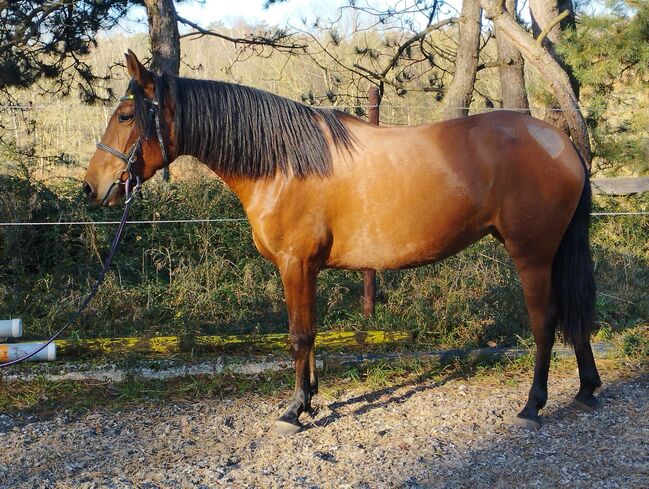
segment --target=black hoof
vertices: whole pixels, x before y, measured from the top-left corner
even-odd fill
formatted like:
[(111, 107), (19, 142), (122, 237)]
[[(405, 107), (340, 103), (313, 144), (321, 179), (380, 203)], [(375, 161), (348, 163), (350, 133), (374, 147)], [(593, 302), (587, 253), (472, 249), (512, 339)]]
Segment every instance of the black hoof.
[(570, 407), (577, 411), (590, 412), (594, 411), (599, 407), (600, 403), (598, 399), (592, 395), (582, 397), (578, 396), (571, 402)]
[(521, 413), (516, 416), (513, 420), (513, 425), (515, 426), (532, 430), (537, 430), (541, 428), (542, 424), (541, 419), (538, 415), (534, 416), (528, 416)]
[(273, 427), (273, 431), (277, 434), (284, 436), (289, 436), (297, 433), (301, 431), (303, 427), (302, 426), (297, 419), (289, 420), (283, 416), (276, 420)]

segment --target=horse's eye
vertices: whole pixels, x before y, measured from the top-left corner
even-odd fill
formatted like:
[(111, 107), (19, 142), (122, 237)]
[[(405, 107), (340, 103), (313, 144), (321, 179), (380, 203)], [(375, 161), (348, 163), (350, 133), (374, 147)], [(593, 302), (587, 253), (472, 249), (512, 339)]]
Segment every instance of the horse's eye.
[(133, 114), (119, 114), (118, 119), (120, 123), (123, 123), (131, 121), (133, 118)]

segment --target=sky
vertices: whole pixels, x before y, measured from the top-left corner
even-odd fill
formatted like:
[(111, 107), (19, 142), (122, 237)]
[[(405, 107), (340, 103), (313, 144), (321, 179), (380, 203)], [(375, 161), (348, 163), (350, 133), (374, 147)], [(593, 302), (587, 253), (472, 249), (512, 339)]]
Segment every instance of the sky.
[[(349, 0), (288, 0), (284, 2), (272, 5), (266, 9), (262, 8), (266, 0), (207, 0), (201, 1), (188, 0), (175, 3), (176, 9), (179, 15), (204, 27), (209, 26), (212, 22), (217, 22), (232, 26), (242, 21), (250, 25), (263, 23), (273, 26), (282, 26), (287, 24), (296, 27), (303, 27), (303, 19), (307, 19), (311, 23), (317, 18), (324, 22), (337, 18), (340, 7), (348, 4)], [(355, 0), (358, 7), (367, 5), (380, 9), (413, 3), (413, 0)], [(135, 9), (129, 17), (132, 20), (139, 20), (141, 24), (131, 24), (131, 28), (135, 30), (146, 30), (146, 16), (143, 8)], [(461, 0), (446, 0), (450, 4), (461, 4)]]
[(242, 20), (249, 24), (264, 22), (271, 25), (281, 25), (287, 22), (300, 22), (301, 17), (312, 18), (317, 15), (328, 16), (334, 16), (336, 8), (340, 5), (341, 0), (289, 0), (283, 3), (273, 5), (266, 9), (262, 8), (266, 0), (205, 0), (204, 4), (192, 1), (177, 3), (176, 8), (179, 15), (188, 19), (199, 22), (204, 26), (217, 20), (230, 25)]
[[(266, 0), (187, 0), (175, 3), (177, 11), (180, 16), (206, 27), (215, 21), (230, 26), (235, 25), (241, 21), (251, 25), (263, 23), (273, 26), (282, 26), (287, 24), (297, 27), (303, 27), (302, 19), (305, 18), (311, 22), (317, 18), (325, 22), (338, 17), (338, 9), (343, 5), (347, 5), (350, 0), (289, 0), (271, 6), (267, 9), (262, 8)], [(411, 4), (414, 0), (356, 0), (356, 4), (360, 6), (368, 5), (380, 9), (407, 4)], [(146, 16), (143, 8), (135, 9), (130, 20), (139, 20), (141, 24), (131, 24), (132, 30), (146, 30)], [(461, 6), (461, 0), (446, 0), (446, 3), (459, 10)], [(601, 1), (589, 2), (593, 11), (602, 5)], [(523, 18), (527, 19), (530, 15), (523, 12)]]

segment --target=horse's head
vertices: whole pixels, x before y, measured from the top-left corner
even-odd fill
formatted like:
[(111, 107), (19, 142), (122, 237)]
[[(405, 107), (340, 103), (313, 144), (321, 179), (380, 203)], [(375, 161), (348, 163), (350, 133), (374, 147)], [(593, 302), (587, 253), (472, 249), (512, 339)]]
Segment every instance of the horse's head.
[(164, 107), (160, 79), (142, 65), (133, 52), (129, 50), (126, 56), (127, 68), (132, 79), (125, 95), (110, 118), (107, 128), (91, 159), (84, 179), (83, 188), (89, 199), (95, 205), (111, 206), (117, 204), (126, 193), (127, 187), (131, 189), (152, 177), (156, 171), (168, 164), (170, 145), (170, 118), (168, 107)]

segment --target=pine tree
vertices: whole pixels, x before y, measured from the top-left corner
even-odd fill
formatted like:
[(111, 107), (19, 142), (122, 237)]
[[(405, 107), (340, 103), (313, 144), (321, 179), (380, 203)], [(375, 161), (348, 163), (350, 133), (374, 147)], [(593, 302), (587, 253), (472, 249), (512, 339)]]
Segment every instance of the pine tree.
[(606, 12), (595, 15), (582, 14), (578, 19), (578, 28), (568, 32), (565, 38), (558, 46), (558, 50), (573, 70), (583, 89), (588, 92), (588, 121), (593, 139), (595, 156), (599, 159), (599, 168), (619, 170), (621, 166), (626, 166), (626, 172), (640, 174), (649, 172), (649, 146), (646, 141), (646, 129), (649, 125), (649, 119), (646, 108), (641, 110), (643, 104), (649, 104), (646, 96), (649, 86), (649, 3), (639, 0), (615, 0), (608, 3)]
[(41, 0), (19, 0), (15, 1), (0, 1), (0, 91), (9, 97), (12, 89), (29, 87), (38, 82), (48, 80), (42, 87), (52, 93), (68, 94), (72, 86), (79, 87), (83, 99), (90, 101), (97, 99), (96, 84), (104, 77), (94, 73), (84, 57), (96, 46), (95, 37), (98, 31), (112, 28), (126, 12), (131, 0), (96, 0), (92, 2), (67, 0), (48, 2)]

